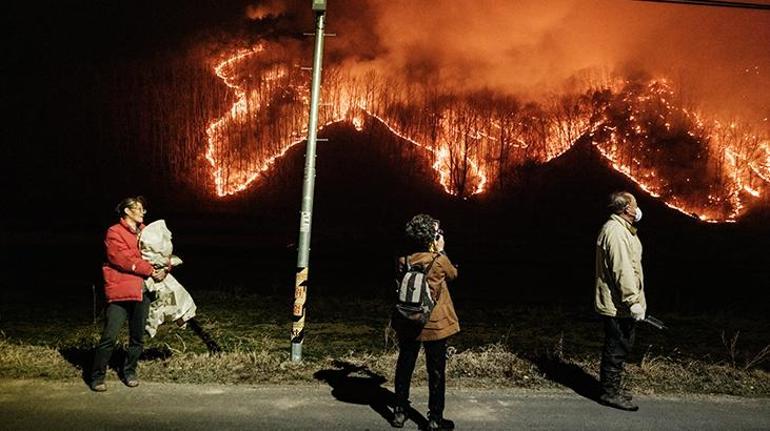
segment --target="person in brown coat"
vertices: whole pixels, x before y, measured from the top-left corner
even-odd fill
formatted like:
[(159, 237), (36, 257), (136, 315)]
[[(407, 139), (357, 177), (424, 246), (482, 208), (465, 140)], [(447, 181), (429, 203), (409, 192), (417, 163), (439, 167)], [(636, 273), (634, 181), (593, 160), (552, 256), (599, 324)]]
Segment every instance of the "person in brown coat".
[(444, 249), (445, 241), (438, 221), (423, 213), (412, 218), (406, 226), (406, 235), (413, 244), (413, 253), (399, 260), (400, 267), (405, 266), (407, 259), (409, 265), (420, 265), (426, 268), (430, 267), (427, 277), (431, 295), (435, 301), (435, 305), (427, 322), (417, 337), (396, 328), (399, 345), (399, 355), (396, 368), (395, 383), (396, 403), (394, 409), (394, 417), (390, 425), (398, 428), (402, 428), (407, 418), (406, 412), (409, 407), (409, 393), (411, 379), (421, 344), (424, 345), (429, 384), (429, 395), (428, 430), (450, 430), (454, 428), (454, 422), (443, 418), (445, 398), (445, 378), (447, 338), (461, 331), (447, 283), (457, 277), (458, 272), (447, 256)]

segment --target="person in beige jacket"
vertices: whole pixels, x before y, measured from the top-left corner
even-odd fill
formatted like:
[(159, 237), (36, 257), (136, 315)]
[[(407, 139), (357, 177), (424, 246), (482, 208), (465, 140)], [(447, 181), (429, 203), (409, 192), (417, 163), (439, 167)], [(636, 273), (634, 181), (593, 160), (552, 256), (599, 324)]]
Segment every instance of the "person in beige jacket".
[(408, 265), (418, 265), (428, 269), (427, 280), (431, 295), (435, 301), (435, 305), (426, 324), (418, 334), (397, 330), (399, 349), (395, 379), (396, 403), (394, 409), (394, 417), (390, 425), (399, 428), (403, 427), (407, 417), (406, 412), (409, 407), (409, 392), (411, 379), (421, 343), (425, 349), (429, 386), (429, 395), (428, 430), (450, 430), (454, 428), (454, 422), (443, 417), (445, 398), (445, 376), (447, 345), (447, 338), (460, 331), (459, 320), (455, 311), (447, 282), (455, 279), (459, 273), (444, 251), (445, 241), (437, 220), (423, 213), (412, 218), (406, 227), (406, 234), (414, 245), (414, 253), (400, 259), (399, 264), (402, 268), (408, 259)]
[(642, 213), (634, 196), (626, 191), (611, 194), (609, 206), (612, 214), (600, 230), (596, 244), (595, 310), (602, 316), (605, 336), (600, 369), (600, 377), (602, 392), (599, 401), (608, 406), (631, 411), (638, 410), (630, 395), (621, 391), (621, 380), (625, 361), (633, 345), (636, 322), (644, 319), (646, 310), (642, 264), (642, 245), (634, 225), (640, 221)]

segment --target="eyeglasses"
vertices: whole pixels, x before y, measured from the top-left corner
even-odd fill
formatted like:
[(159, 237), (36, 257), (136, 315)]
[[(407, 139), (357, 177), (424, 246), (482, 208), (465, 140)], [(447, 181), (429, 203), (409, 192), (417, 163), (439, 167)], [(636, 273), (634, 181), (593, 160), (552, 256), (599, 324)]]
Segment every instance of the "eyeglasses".
[(146, 214), (147, 212), (147, 210), (145, 208), (141, 207), (129, 207), (134, 211), (136, 211), (142, 214)]

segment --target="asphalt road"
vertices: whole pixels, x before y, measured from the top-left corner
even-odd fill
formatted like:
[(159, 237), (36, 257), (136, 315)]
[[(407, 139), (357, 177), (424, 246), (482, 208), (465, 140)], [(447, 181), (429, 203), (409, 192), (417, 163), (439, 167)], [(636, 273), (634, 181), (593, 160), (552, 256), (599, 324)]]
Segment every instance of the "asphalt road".
[[(392, 430), (384, 417), (390, 413), (383, 402), (393, 393), (387, 388), (368, 389), (364, 392), (334, 389), (325, 384), (293, 386), (239, 386), (143, 383), (138, 388), (130, 389), (115, 381), (109, 381), (107, 393), (92, 393), (83, 383), (34, 380), (0, 380), (0, 430), (291, 430)], [(446, 416), (456, 421), (458, 430), (721, 430), (770, 430), (770, 399), (750, 399), (722, 396), (638, 396), (639, 412), (624, 412), (601, 406), (570, 391), (535, 391), (514, 389), (478, 390), (448, 388)], [(414, 407), (425, 415), (427, 397), (425, 387), (413, 390)], [(415, 422), (408, 422), (405, 429), (417, 429)]]

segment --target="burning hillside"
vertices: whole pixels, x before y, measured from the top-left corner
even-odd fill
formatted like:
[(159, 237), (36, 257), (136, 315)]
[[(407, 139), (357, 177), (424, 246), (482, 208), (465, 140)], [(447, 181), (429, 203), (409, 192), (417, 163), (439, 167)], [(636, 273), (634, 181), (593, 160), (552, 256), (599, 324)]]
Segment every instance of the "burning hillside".
[[(486, 90), (458, 92), (446, 91), (432, 84), (399, 81), (379, 74), (374, 69), (354, 74), (341, 66), (330, 66), (325, 71), (319, 120), (322, 125), (349, 120), (359, 130), (371, 121), (380, 121), (397, 135), (426, 150), (441, 185), (449, 193), (463, 197), (486, 192), (504, 181), (505, 174), (526, 163), (545, 163), (563, 153), (580, 139), (590, 138), (610, 166), (631, 178), (653, 196), (658, 197), (671, 207), (702, 220), (715, 222), (734, 221), (768, 191), (770, 180), (770, 136), (738, 121), (725, 122), (708, 116), (683, 102), (668, 79), (605, 77), (601, 79), (584, 79), (577, 89), (532, 100)], [(282, 154), (305, 139), (308, 107), (308, 74), (293, 66), (280, 44), (264, 43), (227, 55), (214, 66), (215, 73), (232, 89), (236, 99), (228, 113), (209, 124), (206, 157), (211, 166), (216, 193), (220, 196), (235, 194), (256, 183)]]

